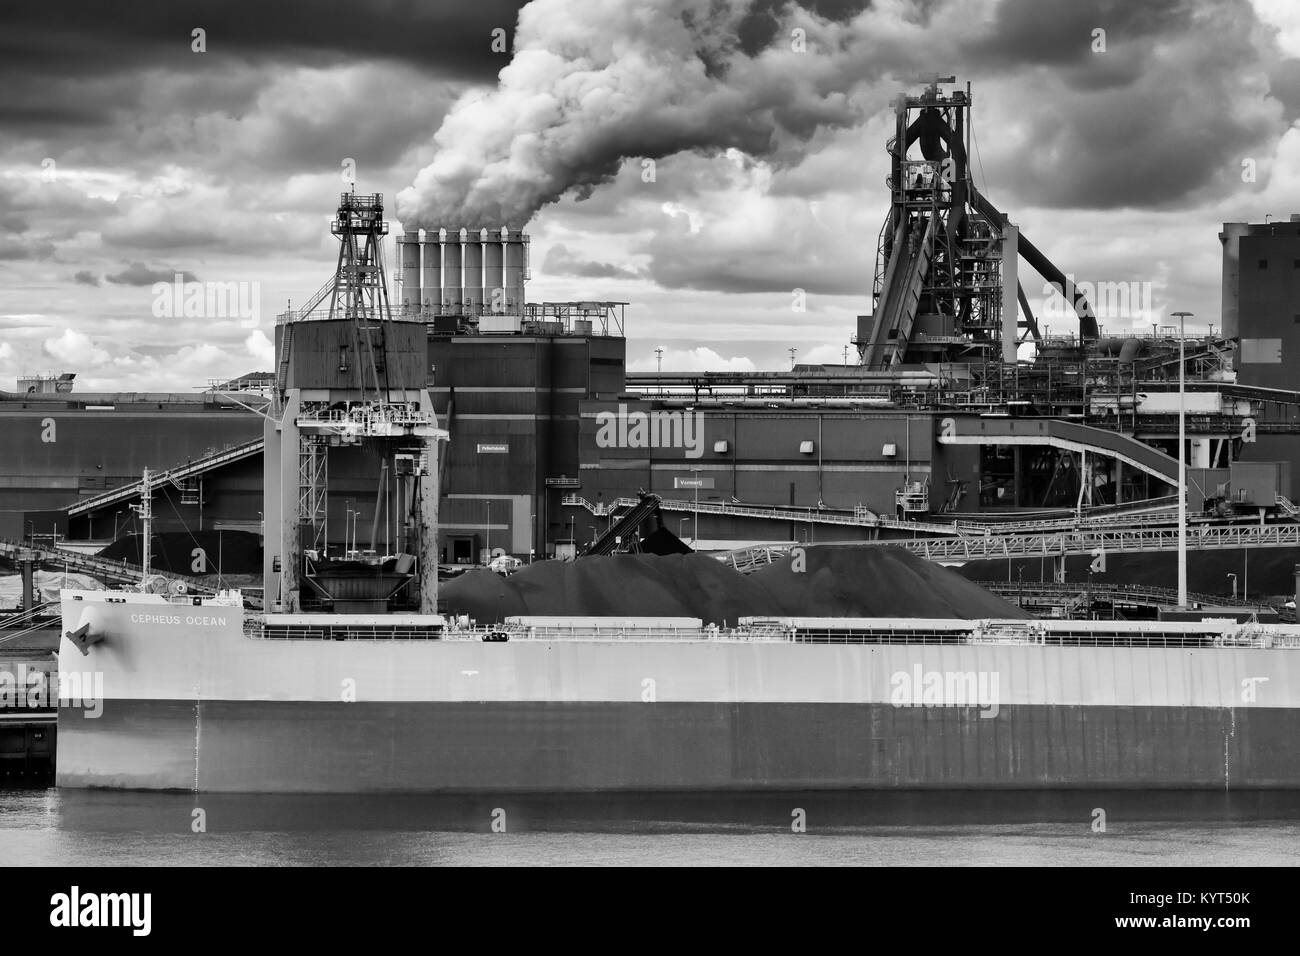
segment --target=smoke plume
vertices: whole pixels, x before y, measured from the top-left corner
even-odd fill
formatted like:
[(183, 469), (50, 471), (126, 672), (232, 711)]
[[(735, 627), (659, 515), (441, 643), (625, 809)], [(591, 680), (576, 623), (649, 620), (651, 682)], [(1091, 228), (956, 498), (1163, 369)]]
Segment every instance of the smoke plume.
[(436, 157), (397, 198), (397, 212), (405, 227), (524, 225), (540, 208), (571, 192), (584, 198), (595, 186), (613, 177), (627, 158), (657, 159), (687, 150), (711, 154), (731, 147), (778, 164), (798, 161), (799, 147), (821, 127), (859, 123), (862, 108), (848, 92), (867, 75), (866, 58), (848, 48), (839, 25), (783, 0), (536, 0), (520, 10), (512, 60), (500, 73), (496, 90), (469, 92), (456, 103), (435, 135)]

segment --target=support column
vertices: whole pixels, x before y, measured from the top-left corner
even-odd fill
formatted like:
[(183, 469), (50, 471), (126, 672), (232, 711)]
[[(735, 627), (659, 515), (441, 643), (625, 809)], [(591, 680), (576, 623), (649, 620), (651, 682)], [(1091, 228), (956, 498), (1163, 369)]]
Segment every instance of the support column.
[[(17, 560), (21, 574), (22, 600), (23, 611), (30, 613), (35, 605), (34, 571), (35, 555), (32, 551), (25, 550), (18, 553)], [(1296, 579), (1300, 582), (1300, 576)]]
[(1002, 360), (1007, 363), (1017, 362), (1018, 316), (1018, 228), (1008, 222), (1002, 226), (1001, 249), (1001, 330)]
[[(281, 599), (289, 613), (300, 612), (299, 591), (300, 587), (299, 500), (299, 488), (296, 480), (300, 461), (300, 433), (296, 425), (299, 404), (298, 389), (290, 389), (287, 394), (278, 434), (279, 438), (279, 472), (271, 477), (280, 484), (277, 495), (279, 515), (266, 515), (267, 527), (279, 527), (277, 547), (267, 538), (268, 557), (278, 550), (281, 558), (280, 587)], [(271, 596), (267, 594), (266, 599), (269, 603)], [(272, 496), (266, 495), (268, 503)]]
[(438, 503), (439, 495), (438, 466), (440, 451), (437, 439), (426, 439), (425, 464), (418, 477), (419, 514), (417, 521), (419, 544), (417, 555), (419, 572), (420, 602), (420, 614), (437, 615), (439, 550), (438, 545)]

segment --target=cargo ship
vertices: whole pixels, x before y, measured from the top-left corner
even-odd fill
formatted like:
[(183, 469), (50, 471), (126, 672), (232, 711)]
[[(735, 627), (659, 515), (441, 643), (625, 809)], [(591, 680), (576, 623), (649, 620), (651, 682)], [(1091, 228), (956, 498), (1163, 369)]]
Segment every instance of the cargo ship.
[[(346, 193), (332, 225), (343, 250), (327, 308), (277, 325), (278, 379), (263, 419), (265, 553), (262, 610), (252, 610), (237, 589), (205, 593), (150, 573), (149, 477), (139, 507), (146, 528), (141, 587), (132, 591), (63, 590), (57, 782), (60, 786), (242, 792), (592, 791), (913, 788), (1270, 788), (1300, 786), (1300, 627), (1221, 619), (1159, 622), (987, 620), (748, 618), (727, 627), (705, 620), (515, 619), (485, 628), (439, 612), (438, 511), (444, 429), (421, 361), (425, 322), (391, 314), (384, 284), (382, 196)], [(370, 549), (329, 529), (331, 475), (370, 475), (378, 487)]]

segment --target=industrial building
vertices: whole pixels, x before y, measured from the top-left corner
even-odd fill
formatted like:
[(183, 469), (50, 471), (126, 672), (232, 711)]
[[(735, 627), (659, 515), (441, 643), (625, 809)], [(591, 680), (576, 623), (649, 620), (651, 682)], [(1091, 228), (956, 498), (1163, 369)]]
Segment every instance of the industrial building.
[[(657, 496), (663, 526), (691, 544), (713, 550), (767, 542), (854, 540), (951, 532), (955, 523), (1091, 515), (1169, 501), (1177, 485), (1179, 372), (1184, 371), (1189, 499), (1194, 510), (1285, 516), (1300, 493), (1300, 398), (1287, 375), (1300, 351), (1295, 282), (1300, 282), (1300, 221), (1223, 225), (1224, 299), (1220, 334), (1180, 339), (1176, 326), (1104, 338), (1086, 296), (973, 185), (965, 163), (971, 93), (939, 82), (899, 101), (891, 153), (890, 201), (877, 250), (869, 313), (859, 319), (856, 363), (757, 373), (626, 372), (626, 302), (528, 302), (529, 237), (517, 227), (449, 226), (398, 235), (389, 300), (395, 319), (423, 328), (424, 351), (404, 374), (423, 375), (440, 424), (451, 435), (442, 457), (438, 555), (443, 564), (474, 564), (497, 552), (528, 560), (579, 553), (649, 495)], [(291, 368), (277, 370), (218, 385), (199, 395), (85, 394), (63, 380), (29, 378), (0, 400), (0, 538), (52, 535), (101, 544), (130, 531), (143, 468), (161, 472), (152, 515), (159, 531), (266, 530), (259, 508), (265, 380), (283, 383)], [(343, 456), (332, 468), (322, 523), (331, 548), (384, 550), (391, 494)], [(1077, 331), (1048, 338), (1029, 309), (1020, 275), (1030, 267), (1051, 283), (1077, 320)], [(329, 283), (303, 308), (277, 317), (277, 342), (323, 306)], [(344, 340), (315, 357), (321, 370), (358, 361), (359, 352)], [(1031, 343), (1036, 359), (1017, 358)]]

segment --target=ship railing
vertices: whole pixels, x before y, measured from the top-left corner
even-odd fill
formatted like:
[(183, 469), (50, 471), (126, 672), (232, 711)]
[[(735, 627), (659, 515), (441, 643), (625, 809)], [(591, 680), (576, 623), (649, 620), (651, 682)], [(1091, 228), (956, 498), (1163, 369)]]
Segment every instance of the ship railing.
[[(576, 625), (571, 627), (559, 626), (501, 627), (487, 630), (507, 635), (510, 640), (548, 641), (553, 640), (631, 641), (644, 640), (673, 641), (698, 641), (720, 636), (722, 629), (705, 627), (680, 628), (672, 627), (631, 627), (599, 628), (588, 626)], [(478, 628), (465, 633), (467, 638), (480, 639), (484, 629)], [(458, 635), (454, 632), (447, 636), (454, 637)]]
[(1073, 634), (989, 632), (984, 633), (904, 631), (894, 632), (861, 630), (799, 629), (786, 639), (799, 643), (873, 645), (991, 645), (1156, 648), (1300, 648), (1300, 636), (1270, 634), (1228, 635), (1176, 633), (1152, 634)]
[(438, 640), (444, 635), (441, 627), (433, 626), (324, 625), (274, 625), (255, 619), (246, 619), (244, 623), (244, 635), (248, 638), (258, 640), (276, 640), (333, 641), (352, 640)]
[(342, 640), (478, 642), (499, 641), (627, 642), (650, 641), (694, 642), (705, 641), (796, 643), (802, 644), (987, 646), (991, 645), (1149, 648), (1300, 649), (1300, 633), (1247, 625), (1236, 630), (1192, 632), (1151, 630), (1139, 632), (1054, 630), (1037, 622), (972, 622), (969, 629), (910, 627), (804, 628), (772, 623), (730, 628), (708, 626), (696, 628), (652, 627), (526, 627), (482, 625), (441, 629), (436, 626), (324, 625), (271, 625), (252, 619), (244, 622), (245, 636), (252, 639), (317, 641)]

